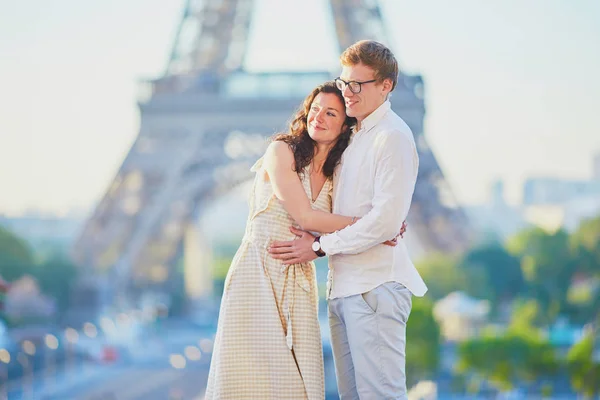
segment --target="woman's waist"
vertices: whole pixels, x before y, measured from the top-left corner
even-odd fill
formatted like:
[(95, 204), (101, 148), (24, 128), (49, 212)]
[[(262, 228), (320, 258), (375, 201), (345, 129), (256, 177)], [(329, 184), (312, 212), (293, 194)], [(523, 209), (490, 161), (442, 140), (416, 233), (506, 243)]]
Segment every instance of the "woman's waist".
[(292, 233), (291, 233), (289, 228), (293, 226), (297, 228), (298, 226), (294, 224), (288, 224), (280, 226), (262, 226), (259, 224), (251, 224), (246, 230), (241, 241), (245, 241), (262, 246), (266, 246), (275, 241), (290, 241), (295, 239), (297, 237)]
[(290, 269), (290, 267), (311, 267), (315, 264), (312, 261), (300, 264), (290, 265), (285, 265), (283, 261), (273, 258), (268, 251), (269, 246), (276, 241), (290, 241), (295, 239), (295, 235), (290, 232), (286, 234), (284, 233), (278, 234), (258, 232), (247, 232), (242, 239), (242, 244), (245, 243), (253, 247), (258, 251), (263, 262), (264, 267), (269, 270), (277, 269), (277, 271), (284, 272)]

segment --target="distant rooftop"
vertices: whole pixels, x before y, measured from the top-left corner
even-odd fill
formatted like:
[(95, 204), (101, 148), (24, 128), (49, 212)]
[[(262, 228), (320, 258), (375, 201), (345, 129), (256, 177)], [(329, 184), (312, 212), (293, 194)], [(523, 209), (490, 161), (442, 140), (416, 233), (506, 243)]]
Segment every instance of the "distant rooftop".
[(142, 80), (138, 90), (138, 99), (143, 102), (148, 101), (153, 95), (167, 95), (179, 93), (198, 93), (217, 94), (221, 97), (232, 98), (267, 98), (280, 99), (303, 98), (316, 86), (335, 77), (331, 72), (324, 71), (308, 72), (273, 72), (253, 73), (238, 71), (231, 74), (225, 78), (209, 74), (205, 74), (198, 76), (170, 76), (153, 80)]
[(276, 98), (305, 97), (313, 88), (322, 83), (333, 78), (329, 72), (307, 72), (255, 73), (238, 72), (231, 75), (224, 83), (221, 93), (228, 97), (254, 98), (259, 97)]

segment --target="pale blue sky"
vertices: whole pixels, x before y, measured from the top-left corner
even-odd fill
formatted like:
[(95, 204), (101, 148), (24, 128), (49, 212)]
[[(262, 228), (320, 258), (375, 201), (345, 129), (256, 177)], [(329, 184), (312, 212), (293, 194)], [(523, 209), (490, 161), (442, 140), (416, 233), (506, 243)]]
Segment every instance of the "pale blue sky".
[[(467, 203), (486, 201), (489, 184), (494, 178), (506, 179), (509, 199), (518, 201), (523, 177), (538, 175), (587, 178), (591, 175), (591, 158), (600, 148), (600, 42), (600, 2), (596, 0), (454, 0), (380, 0), (386, 15), (395, 51), (405, 71), (424, 75), (427, 105), (426, 134), (458, 198)], [(91, 1), (66, 0), (21, 2), (0, 0), (0, 213), (17, 214), (29, 208), (62, 213), (74, 208), (88, 208), (102, 195), (137, 133), (139, 117), (135, 102), (137, 78), (157, 76), (164, 68), (184, 0), (113, 0)], [(247, 67), (253, 70), (336, 68), (337, 52), (324, 0), (257, 0), (257, 19), (251, 36)]]

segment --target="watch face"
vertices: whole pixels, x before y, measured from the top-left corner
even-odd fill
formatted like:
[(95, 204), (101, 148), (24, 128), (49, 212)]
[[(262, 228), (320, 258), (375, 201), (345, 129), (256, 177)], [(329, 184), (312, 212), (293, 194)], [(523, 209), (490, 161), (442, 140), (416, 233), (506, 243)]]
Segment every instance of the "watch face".
[(321, 247), (319, 242), (315, 241), (316, 242), (313, 242), (312, 246), (312, 250), (316, 252), (320, 250)]

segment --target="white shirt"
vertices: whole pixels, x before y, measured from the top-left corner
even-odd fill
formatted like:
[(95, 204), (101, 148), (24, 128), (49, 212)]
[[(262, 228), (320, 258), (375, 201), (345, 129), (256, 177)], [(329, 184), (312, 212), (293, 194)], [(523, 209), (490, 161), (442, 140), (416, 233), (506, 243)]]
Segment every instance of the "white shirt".
[(428, 289), (411, 261), (404, 241), (398, 238), (398, 244), (394, 247), (383, 245), (384, 241), (394, 238), (399, 232), (409, 210), (417, 177), (419, 160), (412, 132), (406, 123), (391, 110), (390, 102), (386, 101), (363, 121), (359, 130), (353, 133), (349, 145), (343, 155), (341, 165), (334, 175), (333, 212), (341, 215), (362, 217), (356, 223), (341, 230), (321, 237), (320, 241), (323, 251), (329, 256), (330, 268), (328, 279), (328, 299), (344, 297), (367, 292), (386, 282), (394, 281), (402, 284), (417, 296), (423, 296)]

